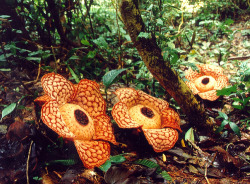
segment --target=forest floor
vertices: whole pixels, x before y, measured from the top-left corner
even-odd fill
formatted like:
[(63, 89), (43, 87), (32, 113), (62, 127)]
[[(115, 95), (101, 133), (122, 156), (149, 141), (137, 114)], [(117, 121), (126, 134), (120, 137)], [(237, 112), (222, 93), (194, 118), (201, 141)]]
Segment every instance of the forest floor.
[[(0, 104), (5, 105), (14, 104), (10, 114), (6, 115), (0, 122), (0, 183), (43, 183), (47, 184), (56, 183), (170, 183), (190, 183), (194, 184), (203, 183), (223, 184), (232, 183), (246, 184), (250, 182), (250, 129), (247, 122), (241, 122), (242, 118), (249, 122), (249, 114), (245, 114), (233, 108), (228, 97), (222, 97), (215, 103), (203, 102), (210, 117), (217, 123), (218, 110), (227, 113), (230, 120), (236, 122), (240, 129), (241, 137), (236, 136), (232, 131), (228, 130), (228, 135), (213, 137), (203, 135), (203, 140), (196, 138), (194, 143), (184, 141), (185, 134), (187, 130), (184, 128), (174, 148), (162, 153), (155, 153), (149, 145), (142, 133), (135, 134), (133, 130), (121, 130), (114, 123), (114, 128), (116, 139), (120, 144), (117, 146), (111, 145), (111, 156), (120, 155), (119, 159), (126, 158), (122, 162), (115, 161), (106, 173), (99, 168), (91, 169), (85, 169), (77, 157), (77, 153), (72, 143), (58, 139), (57, 135), (46, 127), (42, 122), (40, 118), (40, 109), (34, 102), (35, 96), (39, 96), (43, 94), (40, 79), (36, 81), (37, 76), (30, 76), (28, 71), (17, 67), (8, 72), (0, 72)], [(245, 25), (245, 22), (240, 22), (232, 25), (232, 30), (240, 30), (235, 35), (229, 50), (228, 60), (225, 64), (227, 69), (226, 74), (230, 77), (237, 73), (239, 69), (235, 64), (234, 60), (241, 62), (249, 60), (250, 56), (249, 45), (247, 50), (243, 44), (250, 44), (243, 41), (249, 40), (249, 34), (243, 34), (242, 30), (249, 30), (249, 25)], [(113, 100), (114, 98), (113, 92), (118, 88), (125, 85), (118, 83), (111, 86), (108, 90), (108, 111), (114, 104)], [(222, 38), (216, 42), (222, 44), (228, 41)], [(100, 83), (102, 94), (105, 99), (104, 86)], [(181, 125), (187, 126), (184, 118)], [(166, 171), (170, 176), (162, 174), (162, 171)], [(149, 161), (145, 167), (145, 160)], [(155, 167), (151, 162), (158, 164)], [(194, 133), (199, 136), (199, 131)], [(7, 106), (2, 106), (2, 110)], [(44, 70), (42, 74), (47, 73)], [(208, 54), (203, 53), (204, 56)]]

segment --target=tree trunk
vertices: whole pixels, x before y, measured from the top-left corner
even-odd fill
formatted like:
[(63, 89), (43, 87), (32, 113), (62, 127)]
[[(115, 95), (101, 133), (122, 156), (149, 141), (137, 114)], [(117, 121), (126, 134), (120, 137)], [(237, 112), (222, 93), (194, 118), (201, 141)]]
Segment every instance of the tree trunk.
[(154, 36), (151, 36), (151, 38), (137, 37), (142, 32), (146, 32), (145, 25), (143, 21), (137, 4), (135, 0), (122, 0), (120, 4), (120, 10), (124, 24), (134, 44), (148, 69), (170, 95), (174, 98), (188, 118), (191, 126), (196, 126), (199, 130), (204, 130), (204, 127), (209, 128), (209, 122), (204, 110), (199, 103), (185, 83), (180, 77), (176, 71), (172, 69), (170, 63), (166, 62), (161, 54), (161, 50), (157, 44)]

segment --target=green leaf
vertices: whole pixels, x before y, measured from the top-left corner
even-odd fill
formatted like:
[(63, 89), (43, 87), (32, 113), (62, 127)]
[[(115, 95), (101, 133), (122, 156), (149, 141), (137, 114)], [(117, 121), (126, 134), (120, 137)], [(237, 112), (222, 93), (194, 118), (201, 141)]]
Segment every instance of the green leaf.
[(137, 38), (144, 38), (148, 39), (151, 38), (151, 33), (144, 32), (140, 32)]
[(224, 128), (227, 123), (228, 125), (228, 121), (227, 120), (223, 120), (225, 121), (222, 121), (220, 126), (221, 127), (217, 128), (218, 129), (214, 132), (217, 133), (221, 132)]
[(107, 172), (107, 171), (111, 166), (111, 161), (109, 160), (107, 160), (104, 164), (99, 167), (102, 171)]
[(47, 167), (49, 165), (58, 164), (68, 166), (74, 165), (79, 161), (72, 159), (67, 159), (65, 160), (54, 160), (47, 163), (46, 162)]
[(82, 39), (81, 42), (82, 44), (86, 46), (90, 46), (90, 44), (88, 40), (86, 40)]
[(104, 75), (102, 81), (103, 79), (103, 83), (105, 87), (105, 91), (107, 90), (109, 86), (113, 84), (117, 76), (121, 73), (127, 69), (125, 68), (121, 69), (118, 69), (112, 70), (108, 72)]
[(240, 137), (241, 136), (239, 127), (233, 122), (229, 122), (231, 121), (228, 122), (230, 127), (234, 132), (234, 133)]
[(16, 103), (13, 103), (11, 104), (5, 108), (3, 109), (2, 113), (1, 122), (3, 118), (12, 112), (13, 112), (16, 106)]
[(192, 142), (194, 142), (194, 132), (192, 126), (185, 134), (185, 141), (190, 140)]
[(121, 163), (127, 160), (126, 159), (124, 156), (120, 155), (114, 155), (116, 156), (111, 156), (110, 159), (111, 162), (114, 163)]
[(217, 118), (222, 118), (226, 120), (228, 120), (228, 116), (224, 113), (220, 111), (218, 111), (219, 115)]
[(160, 173), (160, 174), (165, 180), (170, 181), (173, 179), (171, 177), (165, 170)]
[(229, 86), (231, 87), (224, 88), (220, 90), (217, 90), (217, 96), (221, 96), (226, 95), (227, 96), (231, 94), (232, 93), (238, 92), (237, 91), (237, 86), (235, 85), (233, 86)]
[(160, 172), (161, 170), (158, 164), (154, 162), (147, 159), (140, 159), (136, 161), (135, 162), (135, 163), (141, 165), (151, 168), (157, 168), (157, 172)]
[(102, 171), (107, 172), (107, 170), (111, 167), (112, 163), (121, 163), (127, 160), (126, 159), (121, 153), (120, 155), (110, 156), (110, 160), (107, 160), (104, 164), (99, 167)]
[(80, 83), (78, 82), (80, 81), (78, 77), (75, 73), (71, 68), (69, 65), (68, 68), (71, 74), (76, 82), (76, 83)]

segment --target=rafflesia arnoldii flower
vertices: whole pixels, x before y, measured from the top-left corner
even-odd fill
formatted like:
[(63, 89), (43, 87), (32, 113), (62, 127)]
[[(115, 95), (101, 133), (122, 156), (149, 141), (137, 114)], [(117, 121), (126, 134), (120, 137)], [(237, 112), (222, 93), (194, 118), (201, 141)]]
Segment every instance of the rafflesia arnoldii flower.
[(185, 77), (190, 81), (186, 81), (187, 86), (191, 89), (194, 95), (198, 94), (201, 98), (206, 100), (213, 101), (214, 101), (220, 97), (216, 95), (216, 90), (220, 90), (228, 85), (228, 77), (223, 74), (223, 69), (220, 67), (207, 64), (202, 64), (204, 65), (197, 65), (198, 68), (200, 72), (194, 71), (190, 68), (185, 72)]
[(117, 90), (116, 89), (115, 93), (119, 99), (119, 102), (115, 104), (112, 110), (112, 115), (114, 119), (120, 128), (137, 128), (142, 130), (146, 138), (149, 143), (153, 148), (155, 152), (160, 152), (165, 151), (172, 148), (175, 144), (178, 139), (178, 132), (177, 130), (181, 131), (180, 126), (180, 119), (178, 114), (173, 109), (169, 108), (169, 104), (165, 101), (151, 96), (147, 94), (142, 91), (131, 88), (121, 88)]
[(116, 144), (116, 142), (111, 124), (110, 119), (106, 114), (106, 105), (99, 89), (99, 85), (95, 82), (90, 80), (84, 79), (79, 82), (79, 84), (75, 85), (60, 75), (54, 73), (50, 73), (43, 76), (41, 80), (42, 86), (46, 94), (43, 96), (39, 97), (35, 100), (39, 103), (44, 103), (41, 112), (41, 118), (46, 125), (62, 137), (73, 140), (79, 155), (85, 167), (90, 168), (97, 167), (103, 164), (110, 157), (110, 146), (109, 142)]

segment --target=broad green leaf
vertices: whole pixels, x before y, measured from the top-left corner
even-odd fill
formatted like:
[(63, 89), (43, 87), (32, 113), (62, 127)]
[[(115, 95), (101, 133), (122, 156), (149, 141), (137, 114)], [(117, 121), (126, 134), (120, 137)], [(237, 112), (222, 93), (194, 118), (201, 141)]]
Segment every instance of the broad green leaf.
[(3, 109), (2, 113), (1, 122), (3, 118), (12, 112), (13, 112), (16, 106), (16, 103), (13, 103), (11, 104), (5, 108)]
[(216, 129), (218, 130), (215, 131), (215, 133), (217, 133), (221, 132), (224, 128), (227, 123), (228, 125), (228, 121), (227, 120), (223, 120), (221, 123), (220, 127)]
[(226, 95), (227, 96), (233, 93), (237, 92), (237, 86), (235, 85), (233, 86), (227, 87), (220, 90), (217, 90), (217, 96), (221, 96)]
[(234, 131), (234, 133), (240, 137), (241, 136), (239, 127), (233, 122), (230, 122), (229, 120), (229, 124), (230, 128)]
[(126, 159), (124, 156), (120, 155), (114, 155), (116, 156), (111, 156), (110, 159), (111, 162), (114, 163), (121, 163), (127, 160)]
[(224, 113), (220, 111), (218, 111), (219, 115), (217, 118), (221, 118), (220, 117), (226, 120), (228, 120), (228, 116)]
[(158, 164), (150, 160), (146, 159), (140, 159), (136, 161), (135, 162), (135, 163), (141, 165), (151, 168), (157, 168), (157, 170), (155, 171), (160, 172), (161, 170)]
[(111, 166), (111, 161), (109, 160), (107, 160), (104, 164), (99, 167), (102, 171), (107, 172), (107, 171)]
[(173, 179), (171, 177), (165, 170), (160, 173), (160, 174), (165, 180), (170, 181)]
[(78, 82), (80, 81), (78, 77), (75, 73), (71, 68), (69, 65), (68, 68), (71, 74), (76, 82), (76, 83), (80, 83)]
[(112, 70), (108, 72), (104, 75), (102, 81), (103, 79), (103, 83), (105, 87), (105, 91), (107, 90), (109, 86), (113, 84), (117, 76), (121, 73), (127, 69), (125, 68), (121, 69), (118, 69)]

